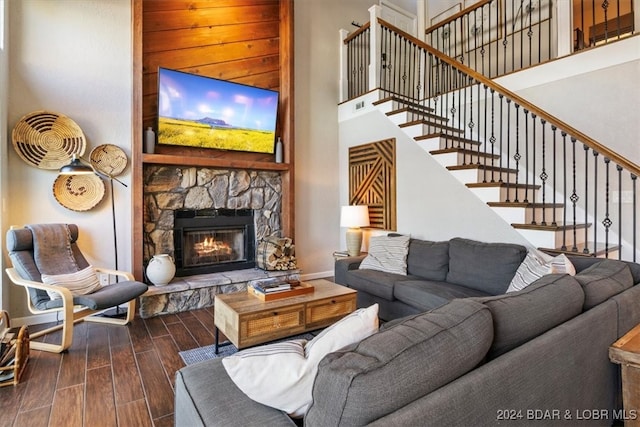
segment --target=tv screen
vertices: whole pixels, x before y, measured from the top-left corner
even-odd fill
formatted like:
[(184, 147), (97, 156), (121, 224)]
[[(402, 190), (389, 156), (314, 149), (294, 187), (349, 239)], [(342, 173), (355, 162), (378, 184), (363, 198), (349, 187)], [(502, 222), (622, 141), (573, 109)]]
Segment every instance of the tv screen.
[(203, 76), (162, 68), (158, 70), (158, 129), (157, 142), (161, 144), (266, 153), (274, 153), (274, 148), (278, 103), (278, 92)]

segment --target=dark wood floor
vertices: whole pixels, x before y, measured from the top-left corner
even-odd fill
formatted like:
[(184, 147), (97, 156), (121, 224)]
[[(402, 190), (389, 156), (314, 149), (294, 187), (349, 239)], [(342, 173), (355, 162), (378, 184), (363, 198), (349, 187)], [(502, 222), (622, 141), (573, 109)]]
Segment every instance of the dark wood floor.
[[(0, 426), (30, 427), (121, 426), (131, 427), (144, 426), (174, 426), (174, 377), (176, 371), (185, 365), (177, 352), (213, 343), (213, 308), (145, 319), (136, 318), (130, 326), (117, 326), (84, 322), (75, 326), (73, 344), (67, 353), (58, 354), (32, 350), (26, 371), (20, 384), (0, 388)], [(57, 339), (58, 332), (43, 337), (47, 342)]]

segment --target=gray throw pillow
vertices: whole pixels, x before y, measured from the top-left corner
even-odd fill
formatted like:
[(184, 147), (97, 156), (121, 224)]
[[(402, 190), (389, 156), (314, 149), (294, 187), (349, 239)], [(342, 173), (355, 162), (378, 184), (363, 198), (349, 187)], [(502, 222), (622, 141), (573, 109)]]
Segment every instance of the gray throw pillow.
[(412, 239), (409, 245), (409, 249), (407, 261), (407, 270), (408, 274), (418, 276), (422, 278), (434, 281), (445, 281), (448, 272), (449, 258), (449, 241), (438, 242)]

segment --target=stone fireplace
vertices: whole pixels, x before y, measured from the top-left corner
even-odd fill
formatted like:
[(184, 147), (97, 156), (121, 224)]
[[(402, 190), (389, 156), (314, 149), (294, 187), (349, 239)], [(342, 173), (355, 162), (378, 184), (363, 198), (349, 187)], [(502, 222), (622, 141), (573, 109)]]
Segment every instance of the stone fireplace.
[(280, 222), (282, 190), (280, 172), (215, 169), (206, 168), (147, 165), (145, 169), (144, 202), (144, 265), (156, 254), (166, 253), (175, 258), (175, 230), (176, 212), (188, 210), (199, 211), (226, 210), (230, 211), (247, 210), (252, 211), (255, 230), (255, 240), (272, 235), (279, 235), (281, 229)]
[[(140, 313), (142, 317), (206, 307), (213, 305), (214, 295), (244, 289), (247, 281), (260, 277), (283, 276), (294, 279), (299, 278), (299, 270), (279, 272), (264, 271), (253, 268), (255, 259), (247, 261), (247, 254), (240, 256), (231, 254), (227, 260), (223, 260), (225, 252), (234, 250), (224, 248), (225, 244), (243, 246), (242, 250), (255, 258), (256, 241), (268, 236), (279, 236), (281, 232), (281, 217), (282, 183), (280, 172), (248, 170), (215, 169), (203, 167), (186, 167), (149, 164), (144, 166), (144, 211), (143, 258), (145, 267), (154, 254), (170, 254), (176, 260), (180, 257), (179, 275), (168, 285), (160, 287), (151, 286), (149, 291), (141, 298)], [(193, 242), (203, 256), (201, 265), (185, 265), (182, 257), (184, 248), (176, 248), (176, 240), (184, 242), (182, 222), (184, 216), (195, 216), (220, 218), (220, 213), (227, 217), (218, 236), (225, 241), (216, 249), (217, 244), (203, 239)], [(248, 226), (253, 229), (253, 236), (249, 242), (238, 237), (237, 231)], [(196, 226), (191, 237), (202, 237), (196, 233), (201, 227)], [(213, 255), (218, 255), (219, 263), (211, 263)], [(238, 261), (232, 268), (225, 264)]]

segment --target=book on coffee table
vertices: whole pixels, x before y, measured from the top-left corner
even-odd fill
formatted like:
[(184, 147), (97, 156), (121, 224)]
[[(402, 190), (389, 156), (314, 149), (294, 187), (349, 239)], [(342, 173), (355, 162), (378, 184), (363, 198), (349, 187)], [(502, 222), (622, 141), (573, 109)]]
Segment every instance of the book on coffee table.
[(314, 291), (313, 285), (307, 283), (301, 282), (297, 282), (290, 285), (290, 289), (286, 289), (274, 292), (262, 292), (254, 286), (248, 283), (247, 289), (248, 293), (264, 301), (269, 301), (284, 298), (302, 295), (310, 293)]
[(261, 284), (248, 284), (248, 286), (251, 286), (258, 291), (263, 293), (267, 293), (278, 292), (291, 289), (291, 284), (284, 282), (282, 283), (277, 283), (265, 285)]

